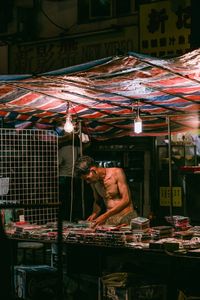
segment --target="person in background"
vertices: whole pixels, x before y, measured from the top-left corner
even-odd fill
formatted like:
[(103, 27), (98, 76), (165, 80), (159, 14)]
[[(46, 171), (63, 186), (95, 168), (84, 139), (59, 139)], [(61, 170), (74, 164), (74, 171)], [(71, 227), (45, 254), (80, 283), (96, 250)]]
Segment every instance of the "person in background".
[(75, 185), (78, 184), (77, 180), (74, 176), (74, 164), (76, 160), (80, 154), (80, 142), (78, 136), (72, 133), (70, 134), (66, 134), (63, 136), (59, 137), (59, 148), (58, 152), (59, 168), (59, 199), (62, 204), (62, 216), (63, 220), (72, 221), (74, 204), (75, 190), (76, 190)]
[[(93, 191), (94, 201), (92, 214), (88, 218), (87, 220), (92, 222), (94, 227), (104, 224), (105, 225), (116, 225), (125, 224), (129, 225), (131, 220), (137, 216), (137, 214), (133, 207), (130, 190), (127, 182), (125, 174), (122, 168), (114, 167), (110, 168), (100, 167), (96, 164), (95, 160), (89, 156), (82, 156), (78, 158), (75, 164), (75, 173), (84, 180), (89, 183)], [(105, 211), (102, 213), (102, 201), (105, 206)]]

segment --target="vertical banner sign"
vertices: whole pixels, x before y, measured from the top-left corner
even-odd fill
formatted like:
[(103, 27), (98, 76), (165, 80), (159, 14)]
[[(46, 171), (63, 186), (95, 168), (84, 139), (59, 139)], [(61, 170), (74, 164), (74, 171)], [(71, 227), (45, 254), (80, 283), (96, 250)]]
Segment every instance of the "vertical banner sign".
[(140, 52), (149, 54), (153, 56), (163, 57), (167, 57), (181, 55), (190, 49), (191, 21), (191, 0), (178, 1), (174, 1), (162, 1), (149, 4), (145, 4), (140, 6), (140, 20), (139, 24), (140, 26), (139, 30), (140, 40)]
[[(160, 187), (160, 206), (170, 206), (170, 187)], [(173, 187), (172, 190), (172, 195), (173, 207), (181, 207), (182, 205), (182, 191), (181, 187)]]

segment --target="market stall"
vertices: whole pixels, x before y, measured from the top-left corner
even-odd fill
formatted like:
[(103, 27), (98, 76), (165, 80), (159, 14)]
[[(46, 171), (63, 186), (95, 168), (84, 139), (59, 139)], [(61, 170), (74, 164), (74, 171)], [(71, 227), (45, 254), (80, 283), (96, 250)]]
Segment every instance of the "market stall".
[[(200, 48), (178, 57), (171, 59), (160, 59), (136, 53), (131, 52), (124, 56), (109, 57), (79, 65), (52, 71), (42, 74), (0, 75), (0, 86), (1, 108), (0, 114), (3, 127), (15, 128), (16, 130), (33, 128), (34, 129), (47, 129), (52, 130), (59, 135), (63, 133), (63, 128), (66, 120), (71, 122), (80, 135), (84, 134), (83, 139), (88, 138), (93, 141), (104, 141), (122, 137), (167, 136), (169, 141), (169, 187), (172, 188), (171, 163), (171, 134), (189, 131), (198, 135), (199, 125), (199, 64)], [(133, 126), (140, 125), (139, 131)]]
[[(200, 122), (199, 95), (200, 86), (199, 73), (199, 61), (200, 50), (198, 49), (179, 57), (172, 59), (158, 59), (135, 53), (129, 53), (125, 56), (109, 57), (77, 66), (58, 70), (42, 74), (26, 75), (12, 75), (0, 76), (0, 92), (2, 136), (1, 151), (5, 157), (1, 159), (3, 174), (1, 182), (8, 182), (8, 178), (13, 178), (17, 181), (10, 182), (10, 189), (5, 189), (6, 185), (2, 183), (1, 196), (1, 208), (29, 208), (28, 218), (35, 224), (39, 212), (39, 223), (31, 231), (27, 223), (23, 226), (9, 223), (10, 227), (6, 230), (12, 239), (24, 238), (28, 240), (58, 242), (60, 254), (62, 254), (62, 245), (66, 244), (68, 249), (81, 251), (80, 244), (87, 249), (101, 253), (102, 247), (126, 253), (131, 257), (130, 253), (153, 253), (155, 261), (157, 253), (156, 249), (164, 251), (163, 261), (172, 257), (167, 254), (175, 251), (190, 254), (188, 250), (195, 250), (194, 254), (198, 254), (199, 245), (198, 228), (190, 227), (186, 217), (181, 220), (173, 219), (172, 186), (171, 135), (177, 133), (188, 131), (199, 133)], [(153, 228), (147, 226), (143, 228), (143, 223), (139, 223), (136, 233), (134, 227), (115, 230), (114, 228), (100, 228), (95, 231), (76, 224), (69, 226), (62, 223), (58, 216), (57, 179), (57, 139), (62, 133), (66, 121), (70, 121), (81, 137), (86, 135), (93, 141), (104, 141), (122, 137), (167, 136), (168, 142), (169, 158), (168, 162), (169, 172), (170, 204), (169, 219), (174, 222), (167, 227)], [(177, 225), (174, 221), (182, 222), (186, 226), (177, 232)], [(13, 163), (17, 164), (17, 171), (20, 176), (14, 176)], [(56, 225), (49, 226), (49, 221), (54, 221), (57, 219)], [(147, 258), (146, 265), (152, 260), (151, 256)], [(21, 154), (25, 155), (25, 165), (22, 158)], [(14, 148), (16, 156), (11, 155)], [(169, 278), (174, 270), (170, 269)], [(139, 121), (140, 127), (134, 127)], [(43, 206), (47, 206), (47, 214)], [(17, 215), (22, 217), (24, 213)], [(100, 271), (99, 276), (104, 275)]]

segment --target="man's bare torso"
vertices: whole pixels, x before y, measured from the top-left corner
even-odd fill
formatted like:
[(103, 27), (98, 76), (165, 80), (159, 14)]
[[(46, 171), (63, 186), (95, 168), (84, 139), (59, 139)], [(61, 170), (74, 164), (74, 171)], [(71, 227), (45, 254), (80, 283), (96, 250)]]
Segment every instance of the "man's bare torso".
[[(120, 178), (120, 176), (124, 176), (123, 170), (119, 168), (106, 168), (106, 173), (104, 179), (93, 184), (92, 185), (93, 188), (96, 192), (104, 201), (105, 205), (108, 210), (116, 206), (117, 202), (121, 202), (122, 200), (118, 185), (118, 182)], [(132, 210), (133, 209), (132, 205), (132, 201), (130, 201), (130, 204), (125, 208), (121, 212), (122, 214)]]

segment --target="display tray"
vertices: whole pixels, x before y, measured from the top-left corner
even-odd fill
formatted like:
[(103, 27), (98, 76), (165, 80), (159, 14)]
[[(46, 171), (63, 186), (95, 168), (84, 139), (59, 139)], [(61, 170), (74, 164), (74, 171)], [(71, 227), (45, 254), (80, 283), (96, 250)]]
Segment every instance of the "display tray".
[(189, 250), (188, 253), (189, 255), (196, 256), (200, 256), (200, 249), (191, 249), (193, 250)]
[(197, 173), (195, 172), (200, 172), (200, 166), (181, 166), (180, 169), (181, 171), (188, 172)]

